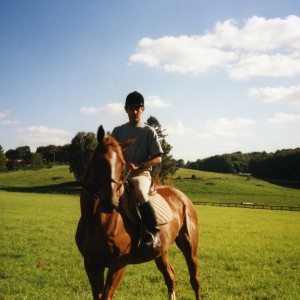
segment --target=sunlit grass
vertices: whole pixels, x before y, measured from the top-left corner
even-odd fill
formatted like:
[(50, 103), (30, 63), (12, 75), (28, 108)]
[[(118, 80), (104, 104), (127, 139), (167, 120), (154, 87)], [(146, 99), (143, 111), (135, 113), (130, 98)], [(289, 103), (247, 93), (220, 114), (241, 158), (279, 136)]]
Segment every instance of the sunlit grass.
[(74, 176), (69, 170), (69, 166), (65, 165), (59, 165), (52, 168), (46, 168), (35, 170), (16, 171), (12, 172), (0, 173), (0, 186), (17, 187), (28, 187), (49, 186), (69, 182), (75, 181)]
[[(298, 212), (291, 212), (196, 206), (200, 230), (199, 259), (203, 298), (208, 299), (299, 299), (300, 295), (299, 277), (300, 273), (300, 220)], [(0, 299), (91, 299), (90, 288), (83, 267), (83, 262), (74, 242), (74, 236), (79, 216), (79, 197), (75, 196), (4, 192), (0, 190), (0, 234), (1, 238), (0, 259)], [(115, 296), (115, 300), (128, 299), (167, 299), (167, 291), (161, 275), (152, 261), (146, 264), (129, 266)], [(193, 293), (190, 287), (187, 269), (182, 255), (175, 246), (171, 246), (170, 259), (176, 273), (178, 299), (193, 299)]]
[[(172, 184), (179, 189), (186, 193), (192, 201), (196, 202), (200, 201), (205, 202), (232, 202), (236, 203), (251, 202), (256, 204), (271, 205), (300, 206), (300, 189), (295, 189), (278, 186), (252, 177), (199, 171), (186, 169), (179, 169), (173, 178)], [(28, 192), (69, 193), (79, 193), (79, 189), (67, 165), (33, 171), (21, 171), (4, 173), (0, 173), (0, 187), (12, 187), (14, 191)]]
[(300, 190), (278, 186), (270, 183), (247, 176), (243, 176), (228, 174), (224, 174), (191, 170), (183, 169), (179, 169), (174, 177), (174, 186), (186, 193), (192, 201), (213, 202), (233, 202), (235, 203), (250, 202), (257, 204), (272, 205), (300, 206)]

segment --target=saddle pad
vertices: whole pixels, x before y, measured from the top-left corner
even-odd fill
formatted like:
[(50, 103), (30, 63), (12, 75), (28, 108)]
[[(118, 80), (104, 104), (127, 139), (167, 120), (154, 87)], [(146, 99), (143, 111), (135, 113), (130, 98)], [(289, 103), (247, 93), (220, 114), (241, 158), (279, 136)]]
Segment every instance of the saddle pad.
[[(154, 209), (157, 217), (157, 221), (159, 225), (167, 224), (172, 219), (173, 215), (169, 205), (168, 204), (162, 196), (161, 196), (157, 193), (153, 194), (155, 195), (149, 195), (149, 200), (153, 206)], [(135, 199), (132, 199), (129, 194), (125, 192), (122, 197), (120, 204), (124, 213), (129, 220), (135, 224), (140, 223), (141, 218), (138, 205)]]
[(150, 196), (150, 200), (156, 213), (157, 219), (158, 224), (160, 225), (167, 224), (172, 219), (173, 215), (169, 205), (168, 204), (163, 197), (157, 193), (154, 195)]

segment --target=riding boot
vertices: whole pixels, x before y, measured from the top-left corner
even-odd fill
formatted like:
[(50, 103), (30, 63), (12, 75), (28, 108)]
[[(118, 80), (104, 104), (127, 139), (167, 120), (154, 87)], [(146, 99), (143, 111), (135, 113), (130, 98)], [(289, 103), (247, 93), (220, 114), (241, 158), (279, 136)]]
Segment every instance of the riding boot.
[(155, 211), (150, 201), (147, 201), (147, 202), (141, 205), (140, 208), (142, 222), (145, 226), (147, 230), (145, 230), (144, 234), (141, 241), (141, 247), (148, 248), (152, 248), (159, 247), (161, 246), (160, 233), (159, 235), (160, 229), (158, 225)]

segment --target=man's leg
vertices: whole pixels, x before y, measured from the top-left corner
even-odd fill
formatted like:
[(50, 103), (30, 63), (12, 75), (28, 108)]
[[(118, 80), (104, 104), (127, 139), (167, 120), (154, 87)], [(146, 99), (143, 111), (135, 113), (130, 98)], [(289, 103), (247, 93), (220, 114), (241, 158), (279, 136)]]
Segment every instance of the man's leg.
[(151, 177), (142, 175), (140, 176), (136, 176), (131, 178), (131, 182), (134, 184), (136, 196), (140, 204), (140, 209), (142, 221), (146, 227), (147, 231), (142, 238), (141, 247), (149, 248), (153, 248), (161, 246), (160, 234), (159, 236), (160, 229), (158, 225), (156, 215), (153, 207), (148, 197), (148, 193), (151, 185)]

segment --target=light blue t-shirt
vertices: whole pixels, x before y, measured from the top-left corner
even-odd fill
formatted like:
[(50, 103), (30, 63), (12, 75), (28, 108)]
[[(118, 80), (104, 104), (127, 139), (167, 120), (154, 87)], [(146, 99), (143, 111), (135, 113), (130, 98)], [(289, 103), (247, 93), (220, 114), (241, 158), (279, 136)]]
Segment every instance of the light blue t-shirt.
[(128, 139), (136, 139), (135, 142), (126, 148), (123, 153), (125, 161), (137, 164), (140, 164), (152, 158), (163, 154), (163, 151), (156, 132), (154, 128), (144, 123), (141, 123), (136, 126), (133, 126), (128, 123), (118, 126), (114, 128), (111, 135), (115, 138), (120, 142), (123, 142)]

